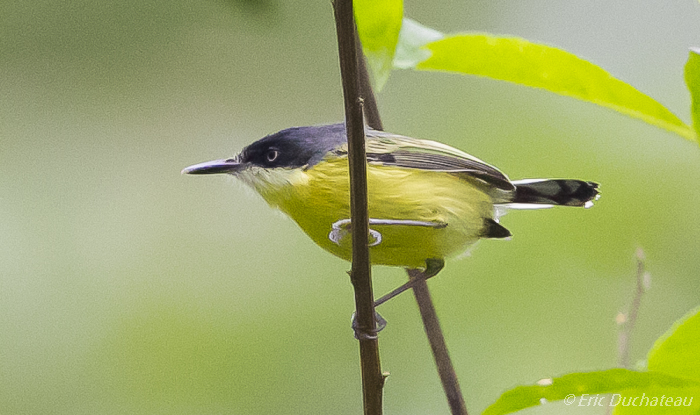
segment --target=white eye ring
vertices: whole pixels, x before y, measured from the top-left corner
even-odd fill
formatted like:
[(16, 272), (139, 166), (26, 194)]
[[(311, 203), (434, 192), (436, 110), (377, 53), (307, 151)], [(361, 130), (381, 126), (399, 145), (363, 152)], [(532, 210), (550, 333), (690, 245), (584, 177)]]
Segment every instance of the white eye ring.
[(279, 154), (278, 150), (274, 149), (269, 149), (266, 154), (266, 158), (268, 162), (272, 162), (276, 160), (277, 159)]

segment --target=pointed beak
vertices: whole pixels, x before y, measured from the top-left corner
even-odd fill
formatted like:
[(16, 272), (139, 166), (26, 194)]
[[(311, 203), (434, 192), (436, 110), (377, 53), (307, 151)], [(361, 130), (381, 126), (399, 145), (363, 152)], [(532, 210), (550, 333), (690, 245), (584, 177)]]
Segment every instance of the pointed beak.
[(185, 168), (180, 172), (183, 174), (208, 174), (231, 173), (235, 173), (245, 168), (245, 164), (239, 162), (234, 158), (231, 159), (224, 159), (205, 162), (197, 164)]

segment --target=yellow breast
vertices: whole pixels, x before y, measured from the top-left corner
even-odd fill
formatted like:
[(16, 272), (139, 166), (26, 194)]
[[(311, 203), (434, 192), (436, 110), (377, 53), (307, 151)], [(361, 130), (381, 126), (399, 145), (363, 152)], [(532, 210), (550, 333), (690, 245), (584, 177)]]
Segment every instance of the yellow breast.
[[(484, 226), (484, 218), (493, 218), (493, 204), (491, 199), (473, 179), (448, 173), (374, 165), (368, 165), (368, 198), (370, 219), (408, 220), (447, 223), (446, 227), (440, 229), (405, 225), (376, 225), (370, 227), (382, 235), (381, 243), (370, 248), (372, 264), (398, 266), (410, 268), (425, 267), (425, 259), (434, 258), (441, 259), (464, 251), (479, 238)], [(337, 244), (329, 239), (332, 224), (340, 220), (350, 218), (348, 163), (346, 157), (324, 161), (307, 170), (290, 170), (283, 180), (277, 179), (274, 185), (255, 186), (259, 193), (272, 205), (277, 207), (291, 217), (318, 245), (337, 256), (347, 260), (351, 259), (351, 236), (346, 236)]]

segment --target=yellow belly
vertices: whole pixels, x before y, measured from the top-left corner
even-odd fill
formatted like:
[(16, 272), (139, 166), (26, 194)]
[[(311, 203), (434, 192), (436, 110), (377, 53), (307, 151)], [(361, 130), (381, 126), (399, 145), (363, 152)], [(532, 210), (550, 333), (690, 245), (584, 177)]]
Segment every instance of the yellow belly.
[[(484, 226), (484, 218), (493, 218), (493, 202), (473, 180), (446, 173), (368, 165), (368, 198), (370, 219), (408, 220), (447, 223), (446, 227), (440, 229), (425, 227), (401, 225), (371, 225), (371, 228), (381, 233), (382, 239), (381, 243), (369, 249), (372, 264), (398, 266), (410, 268), (424, 267), (426, 259), (433, 258), (440, 259), (463, 252), (479, 238)], [(350, 218), (349, 181), (347, 174), (347, 159), (338, 159), (328, 162), (322, 162), (308, 170), (296, 173), (287, 179), (289, 184), (275, 188), (256, 188), (271, 205), (277, 207), (288, 215), (320, 246), (338, 257), (350, 260), (352, 255), (351, 238), (349, 234), (337, 244), (329, 239), (332, 224), (340, 220)]]

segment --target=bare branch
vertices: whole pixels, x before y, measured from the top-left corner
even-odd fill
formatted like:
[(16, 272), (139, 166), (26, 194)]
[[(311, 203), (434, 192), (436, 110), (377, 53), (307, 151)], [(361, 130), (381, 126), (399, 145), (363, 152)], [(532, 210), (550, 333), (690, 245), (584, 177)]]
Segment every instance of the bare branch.
[(410, 269), (407, 272), (411, 280), (418, 280), (413, 289), (414, 294), (417, 301), (424, 326), (438, 370), (439, 376), (448, 401), (448, 404), (453, 415), (467, 415), (466, 405), (460, 389), (457, 377), (450, 358), (446, 344), (428, 288), (427, 283), (420, 270)]
[(356, 320), (360, 350), (363, 390), (364, 414), (369, 415), (377, 415), (382, 413), (382, 396), (384, 379), (380, 365), (371, 276), (371, 268), (368, 241), (369, 227), (363, 107), (363, 100), (360, 94), (360, 73), (357, 55), (358, 48), (352, 0), (333, 0), (339, 51), (340, 65), (344, 96), (350, 178), (352, 238), (353, 253), (350, 276), (355, 290)]
[(355, 43), (357, 47), (357, 53), (359, 76), (359, 84), (361, 95), (364, 99), (365, 121), (367, 125), (376, 130), (383, 130), (383, 125), (380, 116), (376, 99), (370, 80), (369, 74), (364, 55), (361, 49), (361, 45), (357, 31), (355, 31)]

